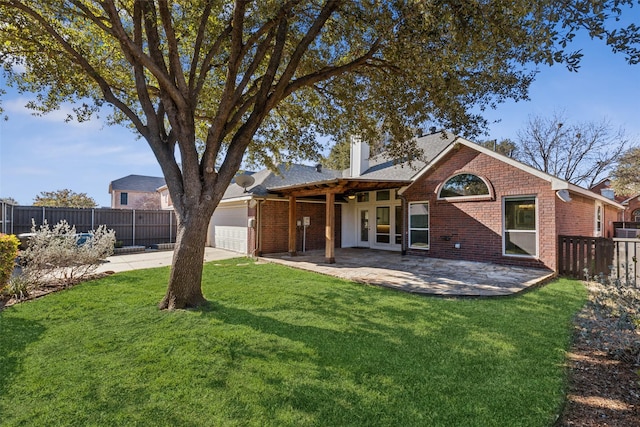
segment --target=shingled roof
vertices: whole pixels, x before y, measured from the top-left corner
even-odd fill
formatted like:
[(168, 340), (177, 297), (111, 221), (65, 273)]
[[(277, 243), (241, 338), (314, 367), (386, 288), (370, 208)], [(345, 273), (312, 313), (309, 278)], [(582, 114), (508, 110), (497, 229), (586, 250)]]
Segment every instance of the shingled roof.
[[(417, 147), (423, 151), (422, 156), (411, 161), (399, 161), (389, 156), (385, 153), (372, 157), (369, 161), (369, 168), (360, 175), (360, 179), (381, 180), (399, 180), (397, 181), (411, 180), (414, 176), (434, 159), (452, 143), (456, 138), (455, 134), (438, 132), (423, 137), (417, 138), (416, 143)], [(349, 170), (344, 170), (344, 177), (348, 176)]]
[(165, 185), (165, 180), (163, 177), (159, 177), (136, 175), (128, 175), (128, 176), (112, 181), (109, 186), (109, 194), (116, 190), (121, 191), (144, 192), (155, 192), (159, 188)]
[[(341, 178), (350, 178), (349, 169), (343, 170), (334, 170), (321, 167), (295, 164), (287, 166), (279, 165), (277, 173), (266, 169), (253, 174), (254, 183), (248, 186), (246, 191), (238, 185), (233, 183), (229, 186), (224, 195), (223, 200), (250, 195), (259, 196), (265, 196), (272, 190), (280, 189), (288, 187), (329, 181)], [(448, 133), (444, 136), (440, 131), (417, 139), (416, 143), (423, 153), (421, 157), (410, 162), (406, 161), (399, 161), (383, 153), (370, 159), (368, 169), (355, 179), (362, 181), (400, 181), (405, 182), (410, 180), (421, 170), (434, 159), (454, 141), (455, 135)]]
[[(264, 196), (268, 194), (270, 189), (292, 185), (309, 183), (328, 180), (340, 177), (342, 177), (342, 171), (333, 170), (320, 167), (295, 164), (290, 165), (279, 165), (277, 173), (267, 169), (255, 173), (251, 175), (254, 179), (254, 183), (247, 187), (247, 193), (257, 196)], [(243, 188), (233, 182), (227, 189), (222, 199), (229, 199), (246, 195)]]

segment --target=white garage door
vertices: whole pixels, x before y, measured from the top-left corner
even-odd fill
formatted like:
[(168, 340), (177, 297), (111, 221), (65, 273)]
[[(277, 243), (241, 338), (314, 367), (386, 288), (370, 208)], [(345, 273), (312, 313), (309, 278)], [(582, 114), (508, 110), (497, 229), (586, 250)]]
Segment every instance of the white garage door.
[(247, 253), (248, 231), (248, 224), (247, 207), (243, 205), (238, 207), (218, 207), (214, 213), (211, 221), (210, 232), (210, 244), (217, 248), (225, 249), (245, 254)]

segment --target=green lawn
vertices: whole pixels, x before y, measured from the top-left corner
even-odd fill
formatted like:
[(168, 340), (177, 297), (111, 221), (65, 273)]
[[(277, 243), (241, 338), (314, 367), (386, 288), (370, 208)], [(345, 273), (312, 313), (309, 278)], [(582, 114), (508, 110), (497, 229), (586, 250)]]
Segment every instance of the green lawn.
[(560, 280), (538, 290), (513, 298), (455, 300), (411, 295), (386, 289), (366, 286), (270, 264), (256, 264), (240, 259), (205, 265), (203, 288), (211, 304), (204, 310), (165, 312), (155, 309), (165, 290), (169, 268), (122, 273), (0, 311), (0, 425), (163, 426), (550, 426), (562, 406), (565, 383), (564, 354), (570, 343), (572, 317), (585, 302), (586, 291), (578, 281)]

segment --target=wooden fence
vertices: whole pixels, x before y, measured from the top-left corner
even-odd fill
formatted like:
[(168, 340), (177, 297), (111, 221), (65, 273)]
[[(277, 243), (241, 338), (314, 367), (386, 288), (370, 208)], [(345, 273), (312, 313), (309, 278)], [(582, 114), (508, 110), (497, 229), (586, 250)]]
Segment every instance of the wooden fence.
[(583, 279), (586, 272), (591, 276), (602, 274), (607, 277), (611, 276), (636, 286), (639, 280), (637, 266), (638, 253), (640, 252), (640, 239), (634, 238), (616, 238), (612, 239), (580, 236), (559, 236), (558, 243), (558, 274)]
[(2, 224), (1, 231), (8, 234), (19, 234), (31, 231), (33, 222), (37, 226), (43, 225), (45, 219), (49, 225), (53, 225), (65, 219), (69, 224), (75, 226), (77, 232), (85, 232), (96, 229), (101, 225), (105, 225), (116, 232), (116, 240), (122, 241), (125, 246), (137, 245), (144, 246), (150, 246), (156, 244), (175, 242), (176, 230), (177, 231), (175, 213), (171, 210), (138, 210), (116, 209), (88, 209), (24, 206), (14, 206), (5, 203), (0, 208)]

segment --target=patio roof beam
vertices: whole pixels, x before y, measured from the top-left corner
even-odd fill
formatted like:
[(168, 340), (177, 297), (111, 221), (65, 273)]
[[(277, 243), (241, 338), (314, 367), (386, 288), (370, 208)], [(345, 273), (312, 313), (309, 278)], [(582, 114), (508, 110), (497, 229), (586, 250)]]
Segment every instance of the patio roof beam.
[(334, 194), (343, 194), (349, 192), (353, 193), (357, 192), (366, 191), (382, 190), (386, 189), (399, 188), (410, 184), (410, 181), (368, 181), (348, 179), (338, 179), (330, 181), (302, 184), (293, 186), (270, 190), (271, 192), (288, 196), (293, 195), (297, 197), (301, 197), (320, 196), (326, 194), (327, 191), (331, 191)]
[(297, 254), (296, 244), (297, 240), (297, 234), (296, 211), (296, 196), (290, 194), (289, 199), (288, 224), (288, 252), (290, 256), (296, 256)]
[(326, 263), (331, 264), (335, 263), (335, 193), (330, 190), (326, 192), (326, 206), (325, 215), (326, 219), (325, 232), (325, 259)]

